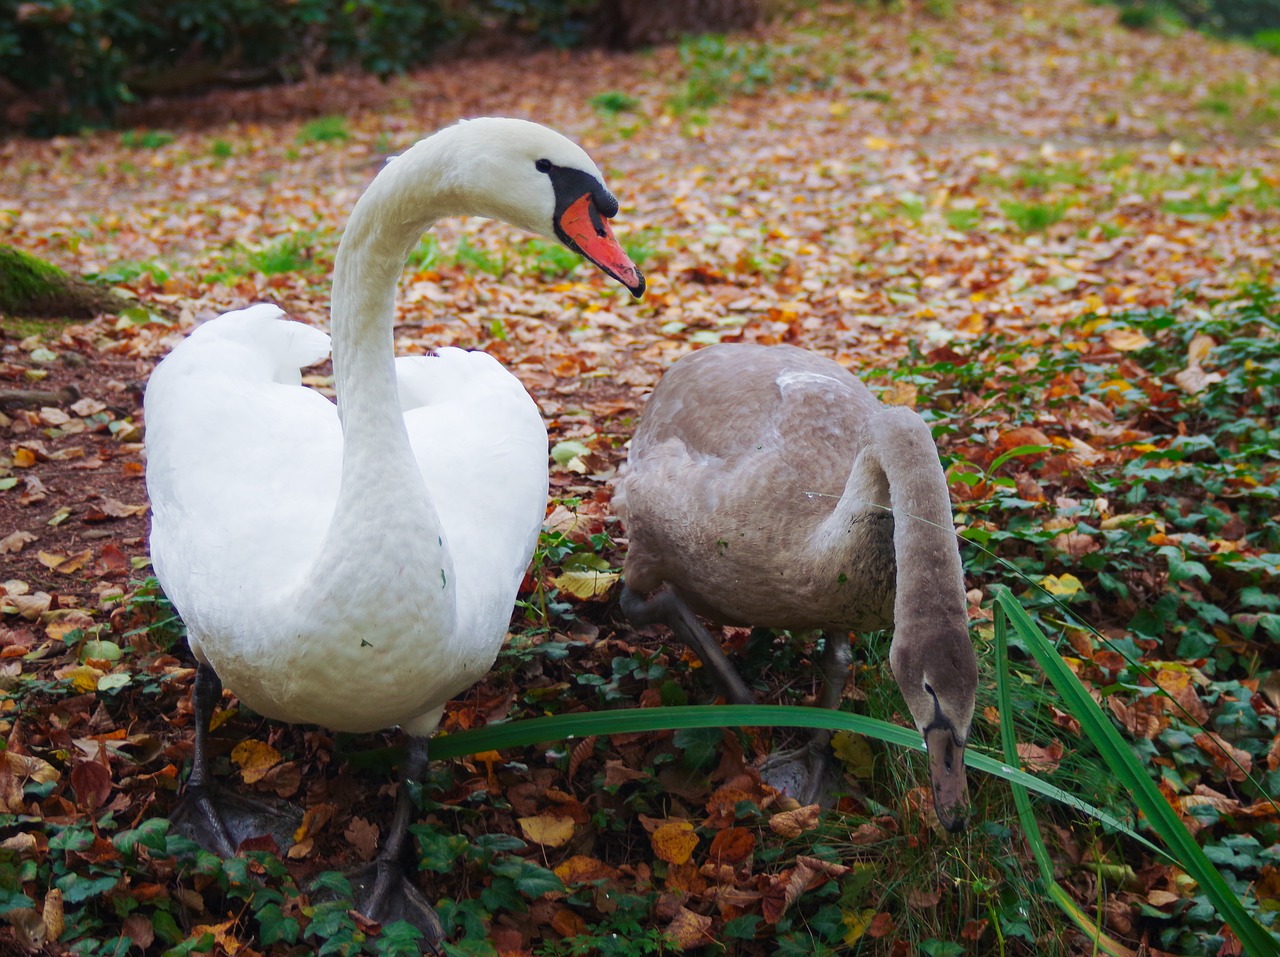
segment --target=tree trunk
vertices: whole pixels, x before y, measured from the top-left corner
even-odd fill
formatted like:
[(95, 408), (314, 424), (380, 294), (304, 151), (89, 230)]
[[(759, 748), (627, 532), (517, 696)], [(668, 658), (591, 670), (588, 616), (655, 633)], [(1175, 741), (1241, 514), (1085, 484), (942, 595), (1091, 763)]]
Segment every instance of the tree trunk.
[(117, 313), (128, 306), (128, 302), (106, 288), (69, 275), (54, 265), (10, 247), (0, 245), (0, 314), (30, 318), (60, 318), (87, 319), (103, 313)]
[(631, 49), (673, 41), (686, 34), (720, 33), (751, 28), (761, 21), (764, 0), (682, 0), (678, 2), (662, 2), (658, 0), (603, 0), (596, 18), (601, 40), (608, 46), (621, 49)]

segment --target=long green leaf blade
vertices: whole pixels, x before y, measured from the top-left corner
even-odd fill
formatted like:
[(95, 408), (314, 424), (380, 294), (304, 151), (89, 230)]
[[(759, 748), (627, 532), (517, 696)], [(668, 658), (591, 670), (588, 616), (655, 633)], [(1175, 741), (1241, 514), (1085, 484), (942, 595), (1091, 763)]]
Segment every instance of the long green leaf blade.
[[(794, 727), (851, 731), (899, 747), (925, 751), (919, 732), (865, 716), (819, 708), (787, 705), (709, 705), (631, 709), (548, 716), (498, 724), (436, 737), (431, 742), (432, 758), (446, 759), (488, 751), (497, 751), (590, 736), (716, 727)], [(994, 757), (967, 749), (965, 765), (1020, 785), (1088, 816), (1146, 846), (1151, 852), (1167, 858), (1168, 854), (1114, 816), (1045, 781)]]
[(1252, 957), (1280, 956), (1280, 941), (1250, 915), (1134, 756), (1124, 740), (1081, 683), (1061, 659), (1052, 645), (1008, 589), (1000, 589), (996, 598), (1012, 625), (1064, 699), (1111, 769), (1129, 790), (1135, 803), (1150, 825), (1171, 850), (1179, 865), (1195, 879)]

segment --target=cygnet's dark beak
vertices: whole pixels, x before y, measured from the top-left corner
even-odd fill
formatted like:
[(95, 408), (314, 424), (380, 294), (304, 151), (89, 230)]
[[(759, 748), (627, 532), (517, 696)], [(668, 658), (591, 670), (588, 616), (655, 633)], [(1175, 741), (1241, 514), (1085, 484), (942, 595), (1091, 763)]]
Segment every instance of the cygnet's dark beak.
[(936, 814), (944, 827), (952, 833), (960, 832), (966, 825), (968, 806), (967, 784), (964, 761), (965, 744), (958, 743), (951, 724), (939, 722), (926, 729), (924, 735)]

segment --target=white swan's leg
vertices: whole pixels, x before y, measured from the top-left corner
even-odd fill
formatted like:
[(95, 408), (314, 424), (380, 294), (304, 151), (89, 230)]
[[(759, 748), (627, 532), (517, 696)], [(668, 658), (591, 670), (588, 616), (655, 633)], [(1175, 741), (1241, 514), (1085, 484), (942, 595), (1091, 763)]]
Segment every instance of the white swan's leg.
[(725, 655), (719, 644), (702, 626), (688, 606), (670, 586), (664, 586), (647, 600), (624, 584), (620, 597), (620, 607), (633, 625), (664, 624), (681, 640), (696, 653), (708, 670), (711, 681), (728, 702), (735, 704), (754, 704), (755, 697), (734, 666)]
[(409, 826), (415, 815), (415, 807), (412, 790), (425, 779), (428, 766), (428, 741), (426, 737), (409, 736), (394, 816), (386, 837), (375, 860), (353, 877), (356, 882), (368, 886), (360, 896), (359, 909), (365, 916), (380, 923), (405, 920), (414, 925), (423, 935), (424, 953), (441, 954), (438, 945), (444, 935), (436, 912), (417, 888), (405, 863)]
[(288, 805), (261, 801), (225, 791), (215, 784), (209, 771), (208, 742), (211, 719), (222, 694), (222, 683), (211, 666), (199, 662), (192, 692), (193, 718), (195, 725), (192, 771), (185, 785), (183, 798), (169, 817), (176, 827), (207, 850), (223, 857), (234, 857), (238, 847), (246, 838), (271, 834), (281, 849), (288, 845), (301, 817)]

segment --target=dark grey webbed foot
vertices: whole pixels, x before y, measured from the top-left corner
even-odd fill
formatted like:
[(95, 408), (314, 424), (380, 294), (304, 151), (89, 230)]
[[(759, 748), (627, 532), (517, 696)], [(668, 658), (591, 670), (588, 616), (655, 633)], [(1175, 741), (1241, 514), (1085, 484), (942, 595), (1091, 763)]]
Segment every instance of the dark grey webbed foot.
[(366, 917), (383, 925), (401, 920), (407, 921), (421, 932), (423, 953), (437, 955), (442, 953), (438, 946), (444, 937), (443, 928), (435, 910), (416, 886), (413, 870), (406, 865), (409, 842), (409, 825), (416, 812), (412, 791), (425, 777), (428, 765), (428, 744), (426, 738), (409, 737), (401, 775), (395, 813), (376, 860), (347, 875), (356, 893), (358, 910)]
[(357, 908), (364, 916), (384, 926), (397, 921), (407, 921), (424, 935), (421, 942), (424, 954), (442, 954), (439, 945), (445, 935), (436, 911), (417, 887), (408, 868), (400, 862), (378, 859), (348, 875), (356, 896)]
[(190, 838), (206, 850), (224, 857), (233, 857), (242, 843), (255, 838), (271, 837), (281, 852), (292, 846), (294, 834), (302, 821), (302, 814), (286, 802), (252, 798), (219, 788), (206, 786), (193, 789), (189, 787), (169, 818), (178, 832)]
[(766, 757), (760, 768), (761, 777), (770, 786), (792, 798), (802, 805), (818, 804), (826, 808), (834, 805), (842, 781), (842, 770), (830, 747), (831, 733), (827, 731), (815, 731), (809, 737), (808, 742), (793, 749), (775, 751)]

